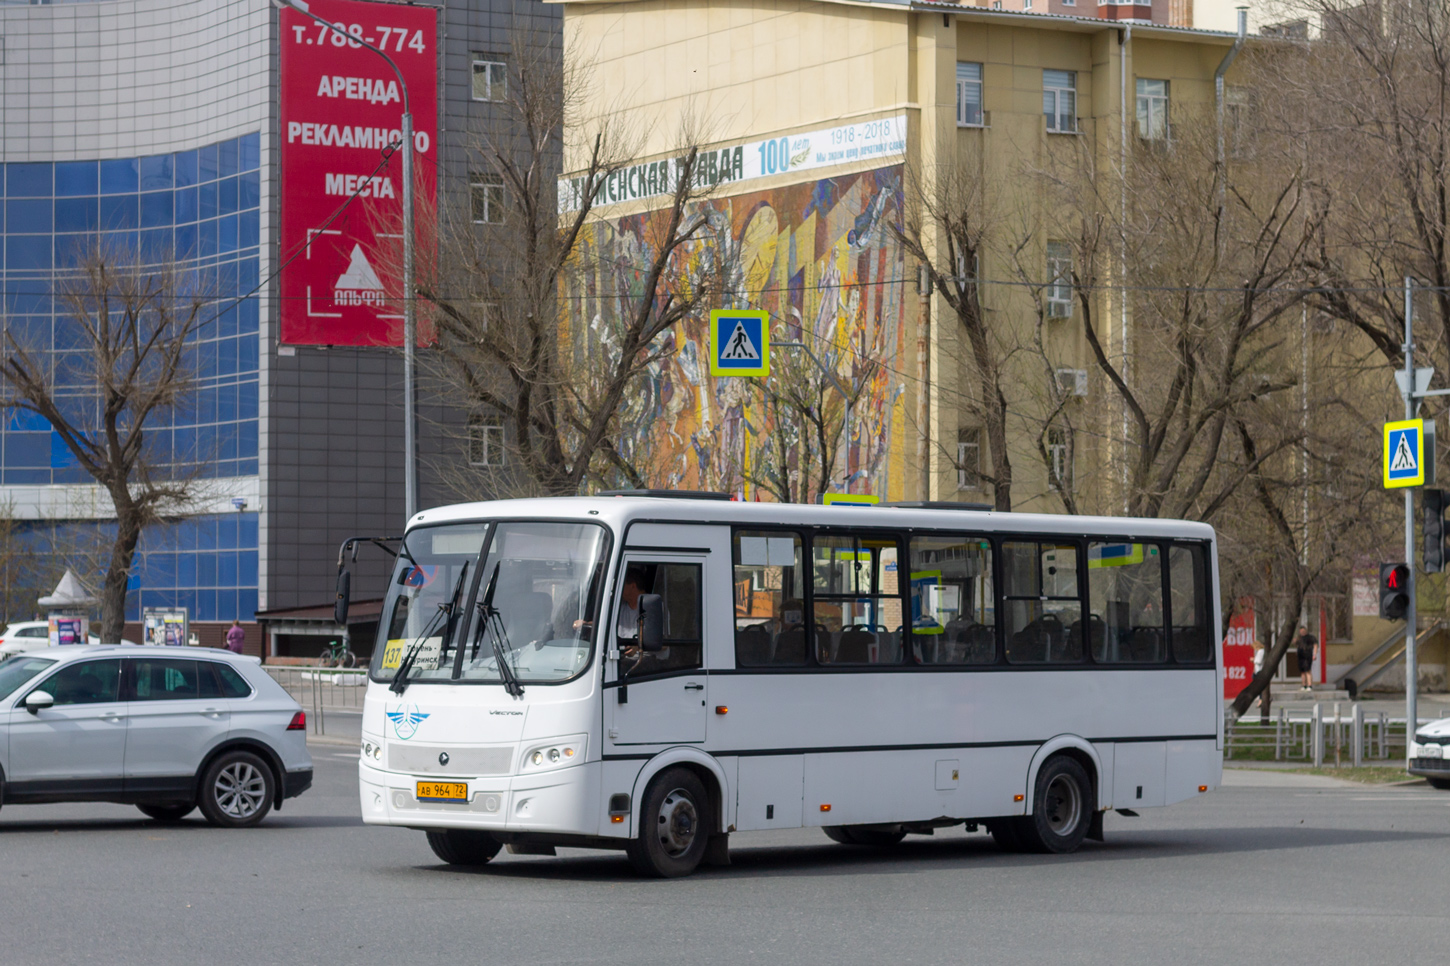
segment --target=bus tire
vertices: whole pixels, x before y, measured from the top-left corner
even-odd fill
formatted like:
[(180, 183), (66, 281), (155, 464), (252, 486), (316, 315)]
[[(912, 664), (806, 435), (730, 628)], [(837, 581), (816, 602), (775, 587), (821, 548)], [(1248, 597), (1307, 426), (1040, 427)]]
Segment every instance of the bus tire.
[(695, 773), (686, 767), (667, 768), (651, 780), (642, 799), (638, 836), (627, 844), (626, 853), (636, 871), (645, 876), (668, 878), (689, 875), (700, 864), (707, 847), (711, 827), (709, 801), (703, 783)]
[(1031, 812), (1019, 820), (1018, 835), (1027, 851), (1060, 854), (1073, 852), (1080, 846), (1088, 830), (1094, 810), (1091, 794), (1092, 784), (1084, 767), (1075, 759), (1063, 754), (1048, 759), (1038, 771)]
[(828, 838), (837, 843), (846, 845), (855, 844), (845, 827), (841, 826), (823, 826), (822, 830)]
[(426, 835), (429, 846), (438, 858), (451, 865), (468, 866), (479, 866), (487, 863), (498, 854), (503, 844), (487, 832), (459, 829), (427, 830)]
[(1427, 782), (1434, 788), (1442, 790), (1450, 790), (1450, 779), (1434, 778), (1426, 778)]

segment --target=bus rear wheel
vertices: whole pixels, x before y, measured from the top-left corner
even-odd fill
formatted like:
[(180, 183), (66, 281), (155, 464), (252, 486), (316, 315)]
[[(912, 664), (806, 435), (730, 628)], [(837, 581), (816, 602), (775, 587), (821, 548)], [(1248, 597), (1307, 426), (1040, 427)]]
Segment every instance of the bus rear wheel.
[(1042, 765), (1037, 776), (1031, 812), (1015, 821), (1017, 837), (1025, 851), (1060, 854), (1073, 852), (1080, 846), (1088, 830), (1095, 805), (1091, 797), (1092, 784), (1084, 767), (1075, 759), (1065, 756), (1055, 756)]
[(479, 831), (460, 829), (445, 829), (426, 831), (428, 844), (437, 857), (449, 865), (476, 866), (485, 864), (497, 855), (503, 844), (489, 833)]
[(628, 858), (637, 872), (647, 876), (668, 878), (688, 875), (696, 869), (705, 854), (711, 830), (707, 795), (702, 781), (692, 770), (677, 767), (665, 770), (651, 780), (643, 797), (639, 817), (639, 834), (625, 847)]

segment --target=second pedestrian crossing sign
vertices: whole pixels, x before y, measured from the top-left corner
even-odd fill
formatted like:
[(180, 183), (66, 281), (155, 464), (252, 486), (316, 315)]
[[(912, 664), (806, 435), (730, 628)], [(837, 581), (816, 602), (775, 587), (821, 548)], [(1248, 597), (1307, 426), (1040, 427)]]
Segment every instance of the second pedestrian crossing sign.
[(710, 372), (711, 376), (764, 377), (769, 375), (769, 313), (764, 311), (716, 309), (711, 311), (709, 336), (710, 358)]
[(1423, 420), (1415, 419), (1384, 424), (1384, 487), (1389, 488), (1420, 486), (1425, 483), (1425, 438)]

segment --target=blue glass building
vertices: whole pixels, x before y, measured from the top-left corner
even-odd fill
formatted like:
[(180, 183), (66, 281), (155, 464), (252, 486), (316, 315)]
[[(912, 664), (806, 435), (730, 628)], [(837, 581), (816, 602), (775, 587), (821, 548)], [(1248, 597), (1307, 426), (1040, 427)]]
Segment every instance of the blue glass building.
[[(104, 251), (149, 262), (175, 261), (197, 271), (215, 300), (206, 305), (189, 360), (198, 386), (190, 404), (148, 428), (148, 443), (178, 464), (198, 464), (204, 475), (219, 479), (259, 476), (259, 322), (261, 157), (259, 132), (190, 150), (134, 158), (4, 163), (0, 215), (0, 287), (4, 290), (3, 322), (29, 348), (61, 350), (74, 346), (76, 324), (59, 294), (80, 260), (99, 243)], [(145, 532), (128, 602), (128, 619), (138, 619), (142, 606), (186, 606), (197, 621), (250, 620), (258, 604), (259, 518), (255, 510), (193, 517)], [(7, 488), (92, 483), (59, 436), (41, 416), (10, 409), (0, 430), (0, 482)], [(25, 523), (31, 549), (38, 556), (99, 542), (111, 527), (105, 520)]]

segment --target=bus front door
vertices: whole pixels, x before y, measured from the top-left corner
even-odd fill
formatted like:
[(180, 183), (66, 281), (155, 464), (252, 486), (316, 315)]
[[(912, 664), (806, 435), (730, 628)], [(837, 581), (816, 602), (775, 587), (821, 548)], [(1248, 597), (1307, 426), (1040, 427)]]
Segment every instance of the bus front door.
[[(614, 681), (606, 692), (606, 722), (610, 742), (615, 745), (653, 745), (703, 742), (706, 738), (708, 679), (703, 670), (703, 585), (707, 560), (703, 556), (651, 554), (648, 558), (626, 555), (618, 600), (618, 613), (612, 627), (615, 637)], [(635, 644), (637, 598), (640, 593), (661, 596), (665, 618), (663, 650), (641, 654)]]

